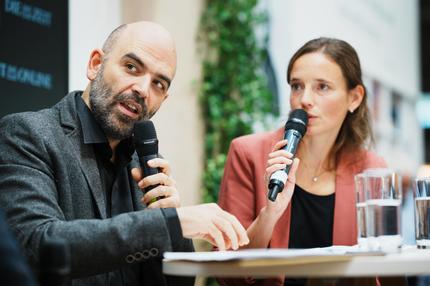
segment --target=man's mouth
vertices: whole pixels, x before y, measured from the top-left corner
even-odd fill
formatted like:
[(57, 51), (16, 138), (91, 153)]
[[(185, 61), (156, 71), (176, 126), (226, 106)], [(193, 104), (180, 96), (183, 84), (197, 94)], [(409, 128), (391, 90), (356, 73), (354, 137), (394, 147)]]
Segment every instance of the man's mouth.
[(122, 102), (119, 102), (121, 109), (127, 116), (134, 118), (139, 117), (142, 112), (142, 107), (137, 103), (133, 101), (126, 101)]

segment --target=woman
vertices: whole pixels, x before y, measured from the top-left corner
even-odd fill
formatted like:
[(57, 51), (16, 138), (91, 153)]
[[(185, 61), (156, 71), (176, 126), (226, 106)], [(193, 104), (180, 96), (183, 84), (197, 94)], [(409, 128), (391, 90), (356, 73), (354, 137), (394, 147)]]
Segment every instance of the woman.
[[(219, 197), (219, 206), (236, 216), (246, 228), (250, 241), (246, 248), (305, 248), (356, 244), (357, 233), (353, 176), (365, 169), (372, 167), (385, 167), (384, 160), (365, 149), (366, 144), (372, 141), (369, 111), (366, 102), (366, 90), (362, 81), (360, 63), (356, 52), (349, 44), (341, 40), (328, 38), (318, 38), (308, 42), (295, 53), (290, 61), (287, 72), (287, 82), (291, 86), (290, 103), (292, 110), (302, 108), (308, 113), (309, 121), (306, 133), (299, 146), (294, 161), (292, 155), (281, 149), (287, 142), (282, 140), (285, 129), (281, 128), (273, 132), (243, 136), (232, 141), (229, 152)], [(288, 164), (292, 164), (288, 180), (283, 191), (279, 195), (274, 203), (267, 199), (268, 178), (274, 171), (285, 168)], [(261, 281), (261, 285), (284, 285), (283, 279)], [(295, 285), (292, 280), (287, 279), (286, 285)]]

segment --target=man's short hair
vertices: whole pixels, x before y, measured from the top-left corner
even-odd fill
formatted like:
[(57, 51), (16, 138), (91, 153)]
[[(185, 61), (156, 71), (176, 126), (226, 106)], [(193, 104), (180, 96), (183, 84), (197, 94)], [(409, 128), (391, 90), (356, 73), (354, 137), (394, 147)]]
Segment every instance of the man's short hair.
[(118, 38), (122, 32), (127, 26), (127, 24), (122, 24), (111, 32), (106, 40), (103, 45), (102, 49), (106, 56), (111, 52)]

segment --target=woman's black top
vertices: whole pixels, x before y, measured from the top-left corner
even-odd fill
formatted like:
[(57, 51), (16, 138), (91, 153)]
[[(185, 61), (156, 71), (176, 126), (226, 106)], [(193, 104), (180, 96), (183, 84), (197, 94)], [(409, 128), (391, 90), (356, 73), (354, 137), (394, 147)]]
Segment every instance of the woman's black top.
[(303, 248), (326, 247), (332, 245), (332, 236), (333, 226), (334, 208), (335, 194), (322, 196), (312, 194), (304, 190), (296, 184), (292, 200), (292, 204), (290, 230), (289, 248)]
[[(296, 184), (291, 203), (292, 204), (290, 229), (289, 248), (303, 248), (326, 247), (332, 245), (332, 239), (334, 210), (335, 194), (325, 195), (326, 196), (315, 195), (307, 192), (297, 185)], [(286, 279), (284, 285), (305, 285), (305, 279)]]

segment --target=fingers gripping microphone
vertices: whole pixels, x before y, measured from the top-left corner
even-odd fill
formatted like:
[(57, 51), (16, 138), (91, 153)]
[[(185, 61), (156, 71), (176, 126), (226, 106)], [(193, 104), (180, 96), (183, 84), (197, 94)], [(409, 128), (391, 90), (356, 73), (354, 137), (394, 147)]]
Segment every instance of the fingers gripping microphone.
[[(158, 141), (154, 125), (152, 121), (148, 120), (144, 120), (142, 121), (138, 121), (134, 126), (134, 134), (133, 138), (136, 151), (138, 155), (140, 166), (143, 172), (143, 177), (145, 177), (159, 173), (158, 168), (151, 168), (147, 163), (150, 159), (158, 158)], [(144, 191), (145, 193), (156, 187), (155, 185), (145, 188)]]
[[(297, 150), (297, 147), (301, 139), (304, 135), (306, 133), (308, 121), (308, 116), (306, 112), (302, 109), (294, 109), (290, 114), (288, 120), (285, 125), (284, 139), (287, 139), (287, 145), (284, 146), (283, 149), (291, 153), (294, 157)], [(271, 175), (268, 187), (269, 189), (268, 198), (274, 202), (279, 192), (281, 193), (288, 178), (288, 174), (291, 167), (291, 165), (287, 165), (285, 169), (280, 170), (276, 171)]]

